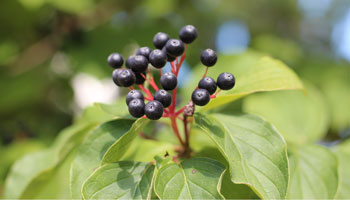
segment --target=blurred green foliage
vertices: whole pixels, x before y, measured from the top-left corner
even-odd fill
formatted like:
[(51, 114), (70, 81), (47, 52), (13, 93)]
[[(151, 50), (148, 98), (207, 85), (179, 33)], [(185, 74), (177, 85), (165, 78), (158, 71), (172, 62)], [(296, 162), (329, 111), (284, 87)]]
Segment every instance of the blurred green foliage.
[[(308, 110), (292, 113), (294, 119), (299, 119), (302, 129), (304, 122), (318, 124), (311, 119), (320, 112), (329, 114), (324, 117), (330, 120), (329, 127), (326, 122), (315, 135), (326, 135), (326, 141), (337, 141), (349, 137), (350, 119), (350, 63), (335, 56), (330, 43), (330, 32), (326, 28), (319, 30), (321, 36), (316, 36), (316, 43), (306, 42), (301, 30), (305, 19), (296, 0), (264, 0), (260, 1), (230, 0), (178, 0), (146, 0), (142, 1), (116, 0), (2, 0), (0, 4), (0, 147), (1, 154), (0, 171), (0, 193), (5, 176), (12, 163), (27, 152), (37, 151), (50, 144), (61, 129), (71, 124), (81, 110), (75, 101), (71, 81), (78, 73), (87, 73), (99, 78), (109, 78), (112, 71), (106, 64), (106, 56), (113, 51), (119, 51), (126, 57), (135, 51), (138, 46), (152, 46), (153, 35), (159, 31), (167, 32), (172, 37), (177, 37), (179, 28), (186, 24), (194, 24), (199, 31), (199, 38), (189, 49), (187, 62), (190, 67), (198, 66), (200, 50), (208, 47), (215, 48), (215, 36), (220, 25), (226, 21), (237, 20), (247, 24), (251, 40), (249, 48), (259, 55), (269, 55), (283, 61), (297, 72), (300, 77), (314, 85), (311, 93), (317, 93), (316, 104), (311, 101), (306, 103), (296, 97), (294, 104), (309, 106)], [(343, 1), (333, 1), (325, 18), (326, 27), (333, 25), (344, 8), (350, 7), (349, 2)], [(217, 110), (227, 112), (227, 109), (242, 112), (241, 102), (228, 105)], [(80, 120), (95, 120), (95, 106), (86, 111)], [(253, 108), (264, 104), (264, 110), (274, 106), (273, 102), (258, 102), (252, 103), (250, 111), (258, 112)], [(288, 104), (270, 114), (276, 116), (289, 114)], [(113, 116), (113, 109), (101, 103), (101, 109), (110, 111)], [(298, 129), (286, 128), (287, 135)], [(321, 103), (323, 108), (311, 108)], [(321, 140), (322, 137), (314, 136), (313, 140)], [(276, 127), (283, 126), (283, 120)], [(302, 121), (300, 116), (308, 118)], [(276, 97), (275, 101), (284, 99)], [(250, 63), (248, 59), (242, 62)], [(308, 116), (303, 115), (308, 111)], [(246, 106), (250, 103), (244, 102)]]

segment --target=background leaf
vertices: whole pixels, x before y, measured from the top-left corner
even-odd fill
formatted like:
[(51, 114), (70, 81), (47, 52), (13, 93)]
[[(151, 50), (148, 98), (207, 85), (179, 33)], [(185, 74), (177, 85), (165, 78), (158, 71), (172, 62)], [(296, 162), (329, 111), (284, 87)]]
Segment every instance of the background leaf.
[[(253, 52), (249, 52), (236, 56), (230, 56), (220, 55), (215, 68), (219, 68), (221, 70), (213, 70), (209, 69), (208, 75), (216, 79), (220, 73), (226, 71), (232, 73), (236, 78), (236, 85), (232, 90), (226, 91), (222, 91), (216, 98), (211, 100), (210, 103), (203, 108), (205, 110), (211, 109), (228, 103), (237, 99), (255, 92), (282, 90), (303, 89), (302, 83), (294, 72), (288, 67), (280, 61), (267, 56), (263, 56), (260, 54)], [(193, 88), (197, 84), (204, 72), (204, 66), (198, 66), (195, 72), (196, 77), (192, 79)], [(186, 95), (190, 97), (192, 91), (188, 89)]]
[(309, 145), (307, 146), (300, 146), (292, 148), (291, 156), (289, 157), (290, 165), (290, 184), (287, 197), (289, 199), (333, 199), (336, 193), (338, 185), (339, 180), (338, 175), (338, 162), (336, 156), (331, 152), (327, 148), (316, 145)]
[(350, 170), (349, 172), (350, 166), (350, 141), (348, 138), (348, 140), (341, 144), (335, 149), (335, 153), (338, 159), (339, 167), (339, 172), (338, 170), (340, 180), (338, 190), (336, 195), (336, 199), (349, 199), (350, 197), (350, 189), (349, 191), (350, 185)]
[(288, 185), (288, 162), (286, 152), (286, 144), (283, 139), (275, 129), (271, 125), (260, 118), (253, 115), (231, 116), (219, 114), (207, 115), (200, 113), (195, 113), (195, 122), (215, 143), (228, 162), (232, 181), (236, 183), (249, 185), (261, 198), (271, 199), (272, 198), (285, 198)]
[[(61, 133), (55, 142), (52, 147), (46, 150), (27, 155), (22, 158), (15, 163), (11, 169), (9, 176), (7, 177), (4, 194), (6, 198), (18, 198), (22, 197), (22, 194), (31, 183), (36, 181), (49, 178), (50, 177), (45, 175), (55, 169), (55, 167), (61, 163), (66, 159), (68, 155), (76, 146), (80, 144), (85, 134), (90, 130), (96, 125), (82, 124), (77, 124), (66, 129)], [(43, 180), (41, 184), (46, 184)], [(25, 196), (22, 198), (26, 198)]]
[(84, 199), (150, 199), (152, 192), (153, 177), (155, 166), (151, 164), (138, 162), (134, 162), (120, 161), (121, 162), (107, 164), (101, 167), (94, 172), (83, 185), (82, 193)]
[(223, 196), (218, 192), (220, 187), (223, 174), (225, 170), (224, 166), (220, 163), (214, 160), (206, 158), (193, 158), (185, 160), (180, 164), (172, 163), (161, 167), (157, 173), (155, 183), (155, 191), (157, 195), (160, 199), (223, 199)]
[(262, 117), (274, 125), (284, 137), (287, 142), (298, 144), (312, 143), (321, 139), (325, 136), (329, 127), (329, 115), (328, 108), (321, 93), (316, 88), (309, 84), (307, 84), (307, 92), (299, 91), (280, 91), (253, 95), (248, 97), (243, 100), (243, 111), (246, 112), (256, 114)]

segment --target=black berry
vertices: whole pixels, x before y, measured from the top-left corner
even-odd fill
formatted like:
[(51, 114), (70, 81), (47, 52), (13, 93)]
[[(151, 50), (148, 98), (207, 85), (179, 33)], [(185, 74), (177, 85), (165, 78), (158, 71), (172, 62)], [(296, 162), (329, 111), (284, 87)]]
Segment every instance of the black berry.
[(168, 90), (172, 90), (176, 88), (177, 84), (177, 78), (173, 73), (169, 72), (166, 72), (168, 73), (163, 74), (160, 79), (160, 84), (162, 85), (163, 89)]
[(143, 100), (141, 99), (134, 99), (130, 101), (128, 105), (128, 109), (130, 114), (134, 117), (139, 118), (143, 116), (145, 111), (145, 104)]
[(180, 40), (175, 39), (172, 39), (168, 40), (168, 41), (165, 46), (166, 48), (167, 53), (172, 56), (177, 57), (183, 54), (184, 50), (185, 50), (184, 43)]
[(171, 62), (175, 60), (176, 58), (176, 57), (169, 55), (166, 50), (166, 49), (165, 45), (162, 49), (163, 52), (166, 53), (167, 57), (167, 61)]
[(123, 55), (121, 55), (118, 53), (113, 53), (109, 55), (107, 59), (108, 64), (112, 67), (115, 68), (120, 68), (123, 64), (124, 60), (122, 56)]
[(195, 104), (199, 106), (203, 106), (207, 104), (210, 100), (210, 96), (209, 92), (205, 89), (197, 89), (193, 91), (192, 96), (192, 100), (194, 103)]
[(144, 110), (145, 114), (149, 119), (153, 120), (157, 120), (161, 118), (163, 114), (163, 104), (156, 100), (154, 100), (147, 103)]
[(205, 77), (201, 79), (198, 85), (198, 88), (205, 89), (211, 94), (212, 94), (216, 91), (217, 87), (216, 81), (213, 78), (209, 77)]
[(153, 41), (154, 46), (158, 49), (162, 49), (165, 45), (169, 39), (169, 35), (165, 33), (161, 32), (159, 32), (154, 36)]
[(223, 72), (225, 73), (221, 73), (218, 77), (217, 80), (217, 84), (220, 89), (225, 90), (229, 90), (233, 88), (235, 84), (235, 78), (231, 73)]
[(132, 69), (134, 72), (138, 72), (140, 73), (146, 71), (148, 66), (148, 62), (147, 58), (141, 55), (138, 55), (134, 56), (130, 56), (127, 61), (126, 63), (127, 67)]
[(136, 53), (136, 55), (141, 55), (147, 58), (148, 60), (149, 58), (149, 54), (151, 53), (152, 49), (148, 47), (142, 47), (138, 49)]
[(149, 56), (149, 60), (152, 65), (157, 68), (161, 68), (164, 67), (167, 61), (167, 57), (166, 53), (161, 50), (157, 49), (156, 49), (152, 51)]
[(172, 99), (172, 97), (170, 93), (165, 90), (161, 89), (156, 92), (154, 96), (154, 100), (156, 100), (162, 103), (163, 107), (165, 107), (165, 108), (171, 105)]
[(118, 74), (124, 69), (115, 69), (112, 74), (112, 79), (113, 81), (116, 85), (121, 87), (122, 85), (118, 82), (118, 78), (116, 77), (120, 76)]
[(131, 86), (135, 83), (136, 79), (135, 75), (133, 71), (129, 69), (117, 69), (116, 71), (115, 69), (112, 75), (113, 76), (113, 80), (118, 86), (127, 87)]
[(180, 31), (179, 36), (180, 38), (183, 42), (188, 44), (193, 42), (197, 37), (198, 34), (196, 28), (194, 26), (190, 25), (187, 25), (183, 27)]
[(211, 49), (208, 49), (204, 50), (201, 54), (201, 58), (200, 58), (203, 65), (210, 67), (211, 66), (215, 65), (217, 61), (217, 56), (215, 51)]
[(129, 105), (130, 101), (134, 99), (139, 99), (144, 100), (144, 96), (140, 91), (136, 90), (133, 90), (129, 91), (129, 92), (126, 97), (126, 104)]
[[(141, 75), (141, 73), (136, 73), (138, 72), (134, 73), (136, 78), (135, 84), (139, 85), (144, 83), (145, 81), (144, 77)], [(146, 77), (146, 73), (144, 71), (142, 74)]]

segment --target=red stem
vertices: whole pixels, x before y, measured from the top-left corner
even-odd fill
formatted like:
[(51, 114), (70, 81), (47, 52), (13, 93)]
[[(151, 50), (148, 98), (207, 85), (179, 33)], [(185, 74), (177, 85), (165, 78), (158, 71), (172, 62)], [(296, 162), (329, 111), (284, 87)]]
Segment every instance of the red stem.
[(217, 92), (210, 96), (211, 99), (216, 98), (216, 97), (221, 91), (221, 90), (220, 88)]
[(185, 144), (182, 140), (177, 126), (176, 118), (172, 116), (171, 118), (170, 116), (171, 122), (171, 124), (176, 136), (177, 136), (178, 139), (182, 146), (185, 146)]
[(144, 88), (142, 84), (138, 85), (138, 87), (147, 95), (146, 99), (147, 98), (146, 100), (151, 99), (149, 100), (153, 100), (153, 96), (149, 90), (145, 88)]
[(204, 72), (203, 78), (206, 77), (206, 76), (208, 72), (209, 67), (206, 67), (205, 74)]

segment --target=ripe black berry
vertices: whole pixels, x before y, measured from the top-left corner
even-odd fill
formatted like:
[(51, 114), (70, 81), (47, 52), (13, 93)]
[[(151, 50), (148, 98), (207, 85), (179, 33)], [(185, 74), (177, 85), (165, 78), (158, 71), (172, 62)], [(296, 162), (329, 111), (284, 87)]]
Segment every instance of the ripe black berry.
[(223, 72), (225, 73), (221, 73), (218, 77), (217, 80), (217, 84), (220, 89), (225, 90), (229, 90), (233, 88), (235, 84), (235, 78), (231, 73)]
[(205, 89), (197, 89), (193, 91), (192, 96), (192, 100), (194, 103), (195, 104), (199, 106), (203, 106), (207, 104), (210, 100), (210, 96), (209, 92)]
[(119, 73), (124, 69), (115, 69), (112, 74), (112, 79), (113, 81), (116, 85), (121, 87), (122, 85), (118, 82), (118, 78), (117, 78)]
[(142, 47), (138, 49), (136, 53), (136, 55), (141, 55), (147, 58), (148, 60), (149, 58), (149, 56), (152, 50), (151, 48), (147, 47)]
[(168, 90), (172, 90), (176, 88), (177, 84), (177, 78), (173, 73), (169, 72), (166, 72), (168, 73), (163, 74), (160, 79), (160, 84), (162, 85), (163, 89)]
[(165, 90), (161, 89), (156, 92), (154, 96), (154, 100), (156, 100), (162, 103), (163, 107), (165, 107), (165, 108), (171, 105), (172, 99), (172, 97), (170, 93)]
[[(145, 81), (144, 77), (141, 75), (141, 73), (139, 73), (135, 72), (134, 75), (135, 73), (136, 80), (135, 84), (139, 85), (144, 83)], [(146, 78), (146, 74), (144, 71), (142, 74), (145, 75)]]
[(169, 39), (165, 46), (166, 48), (167, 53), (172, 56), (177, 57), (183, 54), (185, 49), (184, 44), (181, 40), (174, 39), (170, 39), (170, 41)]
[(187, 25), (183, 27), (180, 31), (179, 36), (180, 38), (183, 42), (188, 44), (193, 42), (197, 37), (198, 34), (196, 28), (194, 26), (190, 25)]
[(216, 81), (213, 78), (209, 77), (205, 77), (201, 79), (198, 85), (198, 88), (205, 89), (211, 94), (212, 94), (216, 91), (217, 87)]
[(136, 90), (133, 90), (129, 91), (129, 92), (126, 97), (126, 104), (129, 105), (130, 101), (134, 99), (139, 99), (144, 100), (144, 96), (140, 91)]
[(157, 68), (161, 68), (164, 67), (167, 61), (167, 57), (166, 53), (161, 50), (157, 49), (156, 49), (152, 51), (149, 56), (149, 60), (152, 65)]
[(134, 56), (130, 56), (127, 60), (126, 64), (128, 68), (131, 68), (134, 72), (138, 72), (140, 73), (146, 71), (148, 66), (148, 62), (147, 58), (141, 55), (138, 55)]
[(115, 69), (112, 75), (113, 76), (113, 80), (118, 86), (127, 87), (131, 86), (135, 83), (136, 79), (135, 74), (131, 71), (133, 70), (127, 69), (117, 69), (116, 71)]
[(158, 49), (162, 49), (165, 45), (169, 39), (169, 35), (165, 33), (161, 32), (159, 32), (154, 36), (153, 41), (154, 46)]
[(153, 120), (157, 120), (161, 118), (163, 114), (163, 104), (156, 100), (154, 100), (147, 103), (144, 110), (145, 114), (149, 119)]
[(176, 57), (169, 55), (166, 50), (166, 49), (165, 45), (162, 49), (162, 50), (167, 56), (167, 61), (171, 62), (175, 60), (176, 58)]
[(130, 101), (128, 105), (128, 109), (130, 114), (134, 117), (139, 118), (143, 116), (145, 111), (145, 104), (143, 100), (141, 99), (134, 99)]
[(120, 68), (123, 64), (124, 60), (122, 56), (123, 55), (121, 55), (118, 53), (113, 53), (109, 55), (107, 59), (108, 64), (112, 67), (115, 68)]
[(214, 50), (210, 49), (208, 49), (204, 50), (201, 54), (201, 58), (200, 58), (203, 65), (210, 67), (211, 66), (215, 65), (215, 64), (217, 61), (217, 56)]

